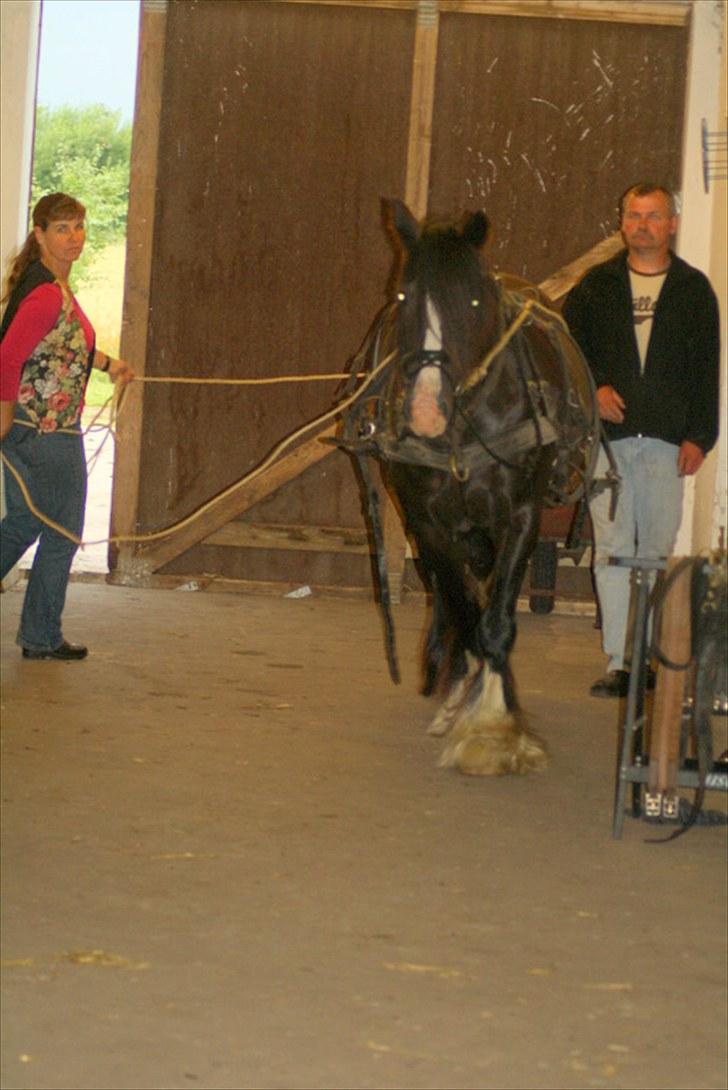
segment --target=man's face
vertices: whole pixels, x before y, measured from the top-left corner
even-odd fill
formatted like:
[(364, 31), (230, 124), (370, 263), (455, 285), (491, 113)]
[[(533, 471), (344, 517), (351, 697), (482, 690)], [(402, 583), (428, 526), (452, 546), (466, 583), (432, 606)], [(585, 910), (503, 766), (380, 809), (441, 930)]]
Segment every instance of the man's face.
[(631, 195), (626, 201), (622, 218), (621, 230), (625, 242), (630, 252), (654, 256), (661, 254), (666, 255), (672, 238), (677, 231), (677, 217), (670, 214), (670, 206), (666, 195), (661, 192), (655, 192), (644, 196)]

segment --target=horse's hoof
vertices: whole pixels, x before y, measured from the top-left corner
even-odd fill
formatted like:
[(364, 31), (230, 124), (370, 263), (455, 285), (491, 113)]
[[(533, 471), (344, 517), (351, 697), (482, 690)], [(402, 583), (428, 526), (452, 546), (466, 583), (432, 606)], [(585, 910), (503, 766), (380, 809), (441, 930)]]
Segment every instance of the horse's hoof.
[(529, 732), (507, 727), (500, 732), (466, 732), (454, 737), (443, 753), (439, 763), (441, 767), (453, 767), (465, 775), (486, 776), (497, 776), (509, 774), (524, 774), (545, 769), (549, 761), (545, 746), (538, 737)]

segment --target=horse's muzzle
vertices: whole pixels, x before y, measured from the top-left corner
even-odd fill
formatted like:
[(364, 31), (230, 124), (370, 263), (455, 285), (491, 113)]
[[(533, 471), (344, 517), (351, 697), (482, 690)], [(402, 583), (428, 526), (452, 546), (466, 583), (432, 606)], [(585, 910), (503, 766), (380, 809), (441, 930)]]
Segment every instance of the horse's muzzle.
[(448, 426), (453, 407), (453, 393), (452, 382), (446, 365), (448, 360), (447, 353), (441, 350), (423, 350), (405, 358), (402, 365), (405, 393), (403, 409), (406, 426), (417, 437), (434, 439), (444, 434)]

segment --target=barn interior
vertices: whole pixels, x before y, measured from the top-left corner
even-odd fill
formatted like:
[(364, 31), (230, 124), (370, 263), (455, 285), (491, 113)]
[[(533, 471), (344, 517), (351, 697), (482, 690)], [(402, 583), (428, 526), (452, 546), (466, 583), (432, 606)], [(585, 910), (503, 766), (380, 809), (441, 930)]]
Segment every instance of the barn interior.
[[(556, 308), (587, 267), (617, 251), (615, 199), (636, 178), (653, 177), (683, 193), (680, 253), (708, 271), (725, 308), (725, 182), (710, 175), (699, 133), (725, 127), (725, 7), (708, 0), (142, 0), (122, 345), (138, 376), (119, 404), (107, 574), (71, 582), (67, 626), (92, 648), (85, 664), (23, 662), (14, 643), (24, 584), (3, 586), (1, 628), (3, 784), (3, 1079), (6, 1088), (507, 1087), (726, 1087), (725, 793), (709, 791), (704, 809), (717, 817), (664, 844), (674, 827), (627, 814), (620, 838), (613, 837), (614, 798), (625, 703), (589, 700), (588, 685), (603, 669), (588, 551), (563, 548), (571, 511), (550, 511), (543, 519), (541, 560), (558, 560), (550, 577), (532, 569), (521, 603), (514, 665), (521, 701), (551, 754), (543, 774), (483, 780), (440, 770), (416, 671), (428, 604), (395, 509), (382, 497), (403, 684), (389, 682), (373, 593), (371, 540), (349, 457), (331, 445), (333, 404), (352, 360), (385, 296), (393, 259), (380, 220), (380, 197), (401, 196), (417, 216), (485, 207), (494, 230), (487, 254), (492, 269), (537, 283)], [(715, 544), (725, 521), (725, 430), (687, 500), (679, 550), (691, 554)], [(16, 116), (3, 133), (3, 237), (10, 195), (27, 191), (27, 162), (6, 141), (28, 146)], [(32, 2), (5, 0), (16, 34), (3, 33), (3, 68), (32, 53)], [(717, 752), (725, 748), (725, 718), (713, 717)]]

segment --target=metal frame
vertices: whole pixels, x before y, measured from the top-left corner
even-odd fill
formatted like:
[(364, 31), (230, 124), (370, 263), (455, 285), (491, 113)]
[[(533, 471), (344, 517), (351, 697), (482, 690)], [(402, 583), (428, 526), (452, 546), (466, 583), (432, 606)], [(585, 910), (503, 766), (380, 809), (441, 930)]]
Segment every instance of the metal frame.
[[(666, 571), (667, 563), (664, 559), (621, 558), (611, 560), (615, 565), (634, 569), (635, 595), (635, 610), (632, 635), (633, 653), (620, 754), (617, 770), (612, 834), (614, 839), (620, 839), (623, 826), (628, 785), (632, 785), (631, 815), (637, 819), (643, 812), (642, 797), (643, 787), (648, 781), (649, 754), (645, 754), (643, 731), (645, 716), (647, 641), (648, 625), (651, 607), (649, 600), (651, 585), (650, 573)], [(700, 778), (695, 760), (686, 757), (682, 754), (676, 777), (676, 786), (695, 789), (699, 786)], [(706, 777), (705, 789), (728, 791), (728, 773), (725, 762), (715, 762)], [(689, 723), (692, 710), (689, 705), (683, 705), (683, 720)], [(662, 813), (664, 817), (678, 817)]]

